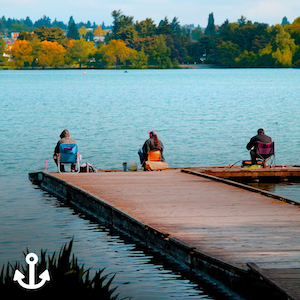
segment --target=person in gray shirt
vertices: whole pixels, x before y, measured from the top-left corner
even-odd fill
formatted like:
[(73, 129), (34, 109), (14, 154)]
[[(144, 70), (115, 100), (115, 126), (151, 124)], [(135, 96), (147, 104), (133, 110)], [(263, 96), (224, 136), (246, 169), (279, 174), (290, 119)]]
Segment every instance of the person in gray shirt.
[(258, 142), (267, 143), (273, 142), (272, 141), (271, 137), (267, 136), (265, 133), (264, 129), (260, 128), (257, 132), (257, 135), (252, 137), (248, 143), (246, 147), (250, 152), (250, 153), (252, 164), (256, 164), (256, 158), (259, 156), (256, 154), (257, 146)]

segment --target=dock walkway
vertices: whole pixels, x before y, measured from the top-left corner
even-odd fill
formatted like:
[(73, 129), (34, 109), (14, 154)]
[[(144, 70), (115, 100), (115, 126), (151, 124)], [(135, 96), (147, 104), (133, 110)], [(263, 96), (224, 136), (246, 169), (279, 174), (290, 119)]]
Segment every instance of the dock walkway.
[[(141, 223), (154, 228), (168, 238), (173, 238), (184, 243), (196, 251), (239, 270), (247, 272), (253, 269), (253, 274), (257, 274), (258, 270), (264, 270), (264, 275), (269, 270), (278, 270), (274, 274), (287, 274), (289, 269), (298, 274), (295, 270), (300, 270), (300, 210), (298, 206), (227, 184), (175, 170), (168, 170), (160, 172), (110, 172), (69, 174), (45, 173), (78, 189), (102, 201)], [(284, 280), (282, 275), (278, 278), (274, 277), (267, 279), (289, 299), (300, 299), (300, 276), (293, 277), (293, 283), (297, 286), (297, 290), (289, 288), (281, 289), (276, 281), (280, 279), (280, 283)]]

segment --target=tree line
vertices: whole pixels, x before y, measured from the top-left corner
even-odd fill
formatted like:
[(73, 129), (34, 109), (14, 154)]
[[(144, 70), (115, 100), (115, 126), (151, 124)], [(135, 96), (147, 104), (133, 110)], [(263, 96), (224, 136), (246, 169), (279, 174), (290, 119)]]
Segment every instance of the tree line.
[[(213, 13), (209, 14), (208, 23), (205, 29), (198, 27), (191, 30), (186, 27), (182, 27), (176, 16), (170, 22), (166, 16), (157, 26), (151, 18), (138, 22), (131, 16), (126, 16), (119, 9), (112, 12), (113, 21), (112, 26), (83, 23), (76, 24), (72, 16), (65, 28), (56, 19), (53, 23), (46, 17), (38, 21), (41, 27), (37, 28), (27, 20), (27, 26), (34, 30), (29, 31), (22, 29), (16, 41), (7, 48), (2, 38), (0, 38), (0, 53), (9, 53), (8, 63), (2, 55), (0, 64), (9, 64), (15, 68), (29, 67), (36, 68), (45, 68), (50, 67), (57, 68), (75, 66), (97, 68), (174, 68), (182, 64), (206, 63), (224, 67), (300, 67), (300, 16), (291, 24), (284, 17), (281, 24), (272, 26), (262, 23), (253, 23), (242, 16), (237, 22), (230, 23), (227, 19), (220, 27), (215, 25)], [(1, 30), (3, 33), (3, 26), (7, 26), (2, 18)]]

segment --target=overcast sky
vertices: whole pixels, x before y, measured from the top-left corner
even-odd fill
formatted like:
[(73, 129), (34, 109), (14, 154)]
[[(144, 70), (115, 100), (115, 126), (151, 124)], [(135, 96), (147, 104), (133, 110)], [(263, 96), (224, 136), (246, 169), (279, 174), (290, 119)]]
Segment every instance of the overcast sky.
[(215, 25), (220, 25), (227, 19), (231, 22), (236, 22), (242, 15), (252, 22), (258, 22), (267, 23), (270, 25), (281, 23), (283, 17), (286, 16), (291, 24), (300, 14), (300, 0), (210, 0), (109, 0), (105, 1), (101, 0), (0, 0), (0, 17), (4, 16), (7, 18), (24, 19), (28, 16), (34, 22), (45, 15), (50, 18), (52, 22), (56, 19), (67, 23), (71, 15), (76, 23), (89, 21), (98, 24), (112, 25), (111, 11), (120, 9), (124, 15), (133, 16), (135, 21), (141, 21), (147, 18), (152, 18), (157, 26), (161, 19), (167, 16), (170, 22), (176, 15), (181, 25), (190, 24), (197, 26), (207, 27), (208, 15), (213, 12), (215, 21)]

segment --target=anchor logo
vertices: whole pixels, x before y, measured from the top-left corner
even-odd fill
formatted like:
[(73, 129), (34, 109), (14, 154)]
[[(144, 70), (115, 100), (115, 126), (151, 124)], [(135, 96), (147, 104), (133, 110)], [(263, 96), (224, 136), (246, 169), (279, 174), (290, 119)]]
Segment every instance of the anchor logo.
[(30, 290), (37, 289), (43, 286), (46, 282), (46, 281), (50, 281), (50, 277), (49, 272), (50, 271), (46, 270), (41, 274), (40, 273), (39, 277), (41, 280), (40, 282), (36, 284), (35, 281), (35, 265), (38, 261), (38, 256), (34, 253), (30, 253), (26, 255), (26, 262), (29, 266), (29, 284), (22, 282), (25, 277), (19, 270), (16, 270), (14, 274), (13, 280), (18, 282), (19, 285), (24, 288)]

